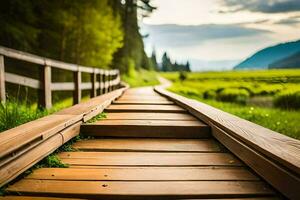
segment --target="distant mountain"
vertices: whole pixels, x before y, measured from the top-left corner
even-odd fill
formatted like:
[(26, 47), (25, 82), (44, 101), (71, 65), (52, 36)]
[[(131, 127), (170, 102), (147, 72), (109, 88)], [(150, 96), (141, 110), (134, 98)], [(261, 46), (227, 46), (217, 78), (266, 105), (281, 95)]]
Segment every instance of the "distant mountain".
[(288, 68), (300, 68), (300, 51), (288, 57), (275, 62), (269, 65), (270, 70), (271, 69)]
[(288, 57), (300, 51), (300, 40), (297, 41), (279, 44), (274, 46), (263, 49), (259, 51), (236, 66), (235, 65), (234, 69), (268, 69), (269, 65), (283, 59)]

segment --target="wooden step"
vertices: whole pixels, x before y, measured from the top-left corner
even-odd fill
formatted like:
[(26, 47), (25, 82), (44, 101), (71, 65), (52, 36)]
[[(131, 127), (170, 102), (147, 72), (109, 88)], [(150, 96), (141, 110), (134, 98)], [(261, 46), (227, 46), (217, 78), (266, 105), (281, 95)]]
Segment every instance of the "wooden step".
[(134, 138), (136, 139), (100, 139), (84, 140), (76, 142), (72, 147), (81, 151), (118, 151), (139, 152), (221, 152), (222, 149), (218, 143), (213, 140), (201, 139), (203, 140), (197, 139), (198, 140), (192, 139), (140, 139)]
[(240, 197), (267, 196), (274, 195), (274, 192), (264, 183), (257, 181), (136, 181), (113, 181), (115, 182), (107, 181), (69, 181), (47, 180), (40, 180), (24, 179), (13, 185), (8, 187), (8, 192), (16, 192), (22, 195), (26, 194), (47, 195), (60, 197), (62, 196), (76, 198), (81, 197), (85, 198), (122, 199), (140, 199), (183, 198), (220, 198), (231, 197), (229, 198)]
[(210, 128), (205, 124), (199, 121), (182, 121), (152, 120), (101, 120), (91, 124), (86, 124), (81, 126), (81, 133), (87, 135), (101, 137), (145, 137), (168, 138), (206, 138), (210, 137)]
[(168, 120), (187, 121), (197, 121), (199, 120), (189, 114), (179, 113), (163, 113), (139, 112), (134, 112), (130, 113), (126, 112), (119, 112), (113, 113), (115, 112), (111, 113), (107, 113), (107, 115), (106, 119), (111, 120), (133, 120), (131, 119), (138, 120)]
[(149, 104), (150, 105), (174, 105), (174, 102), (165, 100), (149, 100), (145, 99), (147, 100), (118, 100), (113, 102), (113, 104), (130, 104), (145, 105)]
[(224, 168), (200, 167), (152, 167), (154, 168), (146, 167), (134, 167), (130, 168), (122, 167), (117, 168), (104, 168), (98, 169), (76, 168), (41, 168), (34, 171), (35, 172), (26, 177), (26, 179), (53, 180), (84, 181), (205, 181), (209, 180), (222, 181), (256, 181), (260, 180), (257, 176), (253, 175), (249, 170), (239, 167)]
[(106, 112), (145, 112), (164, 113), (186, 113), (188, 112), (184, 109), (176, 105), (119, 105), (113, 104), (106, 108)]
[(62, 162), (71, 165), (100, 166), (243, 166), (243, 164), (232, 155), (227, 153), (165, 153), (125, 152), (63, 152), (58, 155)]

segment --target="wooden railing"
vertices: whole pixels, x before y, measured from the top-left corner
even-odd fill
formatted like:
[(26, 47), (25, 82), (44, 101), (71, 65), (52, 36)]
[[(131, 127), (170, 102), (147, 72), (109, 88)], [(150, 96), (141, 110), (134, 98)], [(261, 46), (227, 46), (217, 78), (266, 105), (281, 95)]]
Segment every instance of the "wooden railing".
[(300, 186), (300, 141), (281, 134), (230, 114), (196, 100), (189, 99), (166, 90), (167, 85), (155, 87), (155, 91), (173, 101), (178, 105), (184, 108), (190, 113), (207, 124), (211, 127), (212, 135), (221, 143), (259, 175), (281, 193), (290, 199), (300, 199), (299, 184)]
[[(52, 91), (73, 91), (73, 103), (76, 104), (80, 102), (82, 96), (81, 94), (82, 90), (90, 90), (91, 97), (95, 97), (98, 94), (103, 94), (109, 92), (118, 88), (120, 84), (120, 75), (119, 70), (105, 70), (97, 68), (87, 67), (74, 64), (70, 64), (55, 60), (34, 55), (0, 46), (0, 98), (3, 103), (6, 99), (6, 91), (5, 82), (21, 85), (40, 90), (39, 100), (39, 104), (47, 109), (52, 107)], [(40, 65), (40, 74), (39, 80), (11, 73), (5, 72), (5, 57)], [(73, 82), (51, 82), (51, 68), (55, 68), (73, 72)], [(82, 73), (86, 73), (90, 74), (90, 82), (82, 82)]]

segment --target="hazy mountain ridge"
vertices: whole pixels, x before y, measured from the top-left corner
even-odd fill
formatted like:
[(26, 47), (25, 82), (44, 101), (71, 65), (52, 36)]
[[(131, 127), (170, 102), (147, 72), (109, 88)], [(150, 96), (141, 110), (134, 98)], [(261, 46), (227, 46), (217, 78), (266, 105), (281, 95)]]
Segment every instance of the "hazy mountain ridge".
[(288, 57), (275, 62), (269, 65), (270, 70), (271, 69), (282, 68), (300, 68), (300, 51)]
[(259, 51), (236, 66), (235, 65), (234, 69), (268, 69), (270, 64), (271, 65), (276, 62), (291, 56), (295, 54), (300, 51), (300, 40), (296, 41), (284, 43), (279, 44), (274, 46), (268, 47)]

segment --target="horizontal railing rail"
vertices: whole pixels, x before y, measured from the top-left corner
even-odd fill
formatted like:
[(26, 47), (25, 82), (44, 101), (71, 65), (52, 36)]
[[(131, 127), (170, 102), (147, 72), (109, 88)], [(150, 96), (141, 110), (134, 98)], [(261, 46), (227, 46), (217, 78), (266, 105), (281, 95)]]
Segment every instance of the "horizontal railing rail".
[[(73, 100), (74, 104), (81, 102), (81, 90), (90, 90), (91, 97), (95, 97), (99, 94), (103, 94), (114, 90), (118, 88), (121, 82), (119, 70), (107, 70), (96, 68), (67, 63), (43, 57), (8, 48), (0, 46), (0, 98), (2, 102), (6, 102), (6, 91), (5, 82), (16, 84), (40, 90), (39, 100), (39, 104), (47, 109), (52, 107), (52, 91), (74, 91)], [(11, 73), (5, 71), (5, 57), (39, 65), (40, 67), (41, 74), (38, 80), (33, 78)], [(73, 82), (52, 82), (51, 79), (52, 74), (51, 72), (51, 68), (56, 68), (73, 72)], [(82, 82), (82, 73), (86, 73), (90, 74), (90, 82)]]

